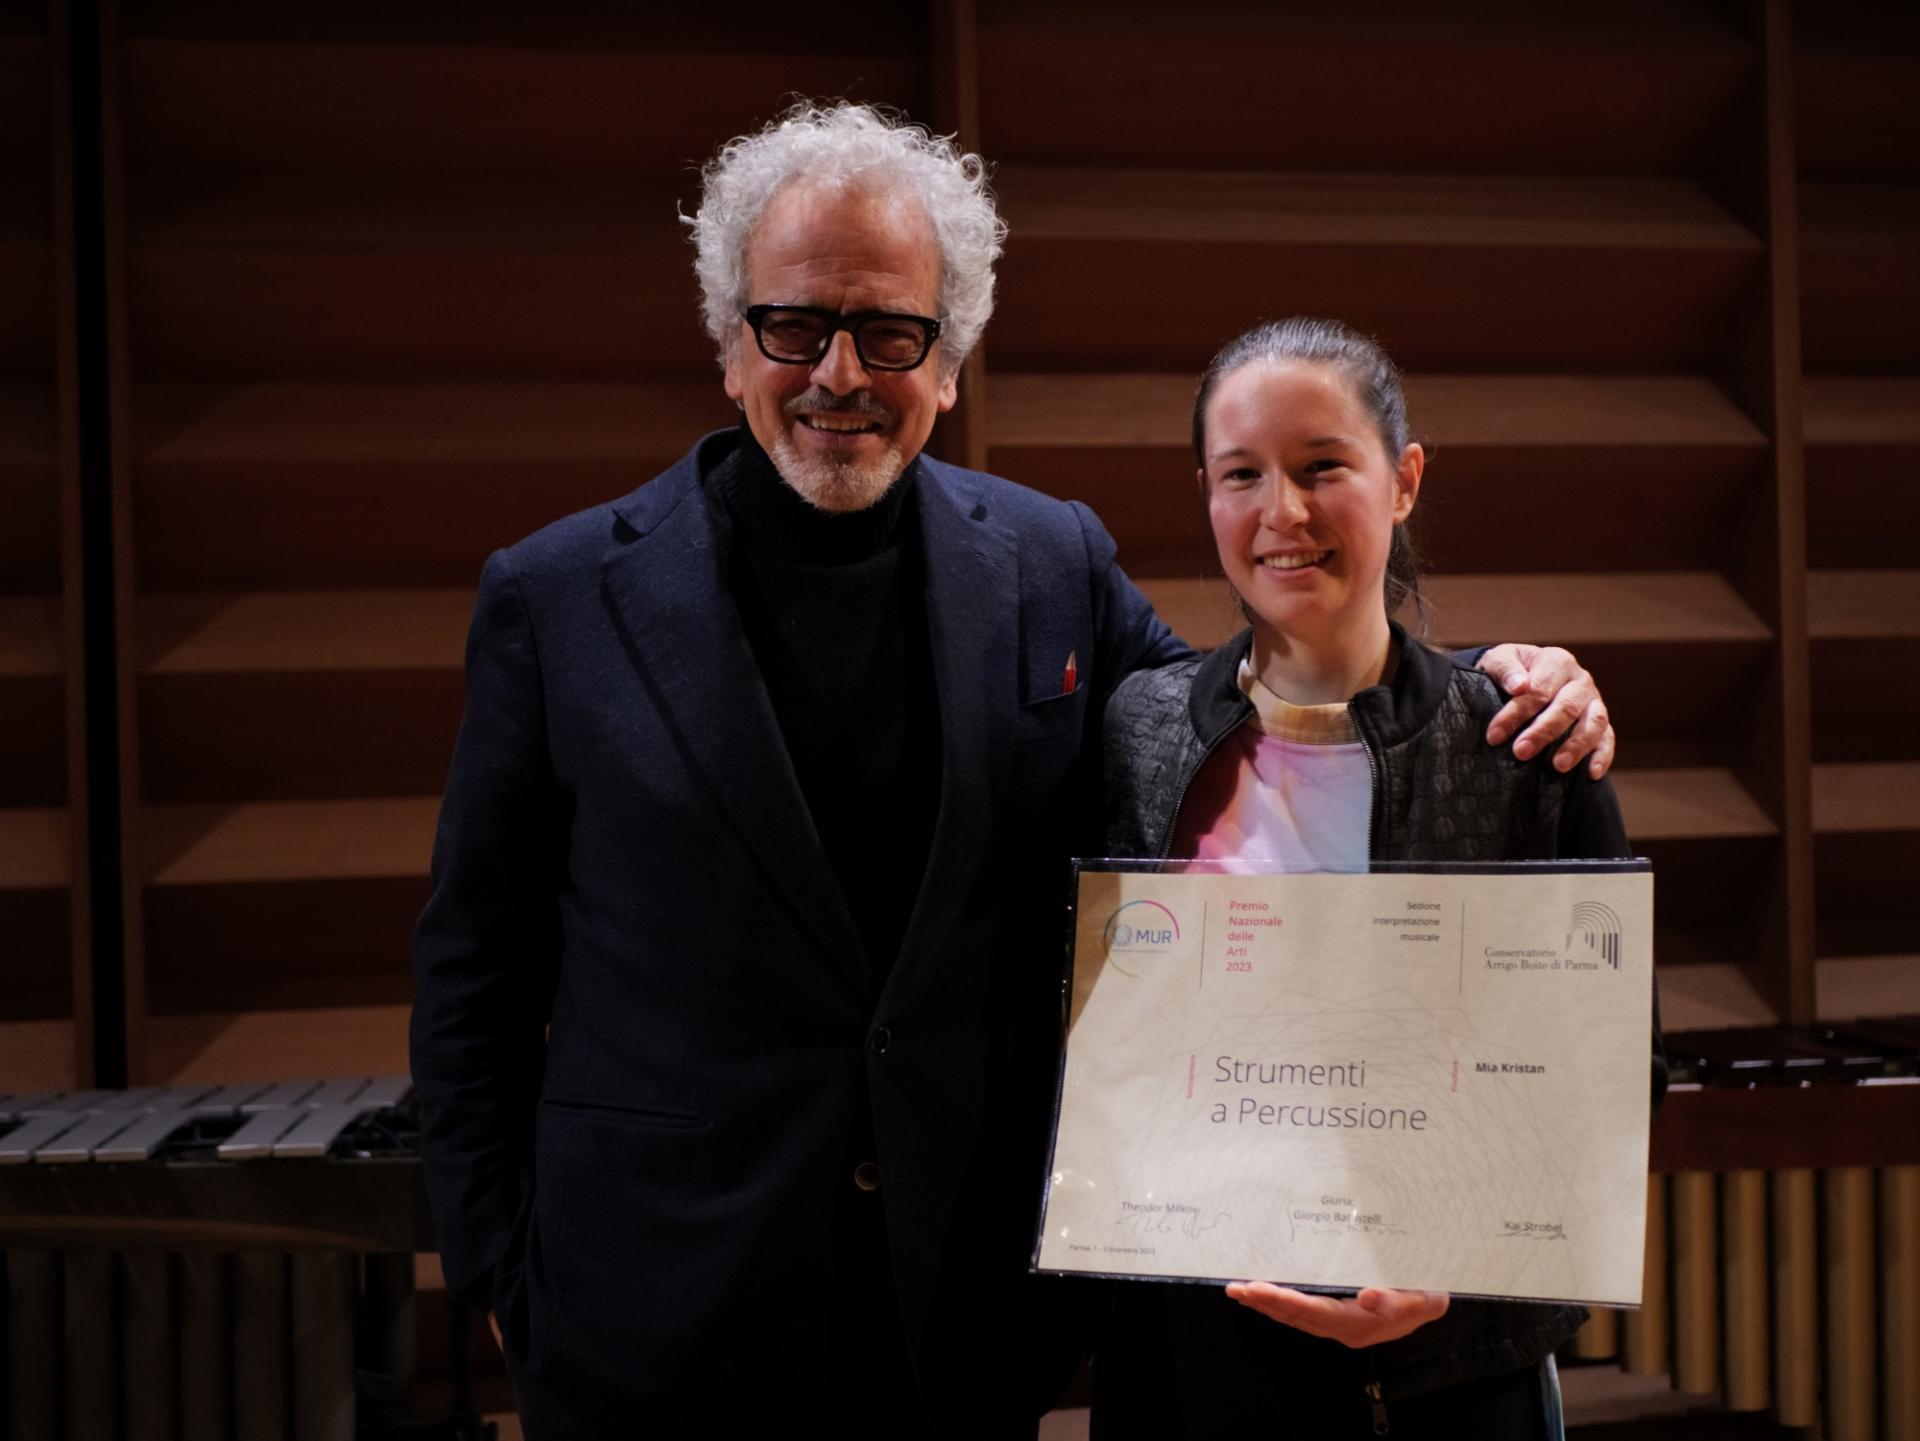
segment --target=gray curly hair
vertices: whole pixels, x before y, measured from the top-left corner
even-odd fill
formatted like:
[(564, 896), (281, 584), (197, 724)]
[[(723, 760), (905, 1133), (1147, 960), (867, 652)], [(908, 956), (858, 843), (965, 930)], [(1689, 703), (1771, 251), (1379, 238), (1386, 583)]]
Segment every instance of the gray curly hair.
[(960, 151), (953, 140), (865, 105), (840, 100), (820, 102), (802, 100), (758, 132), (728, 140), (702, 170), (702, 202), (694, 216), (682, 216), (696, 246), (695, 268), (702, 291), (704, 321), (724, 363), (738, 338), (741, 310), (747, 302), (746, 248), (768, 203), (786, 186), (798, 180), (835, 186), (861, 185), (904, 192), (919, 200), (931, 222), (941, 251), (942, 373), (955, 374), (977, 341), (993, 309), (994, 264), (1002, 252), (1006, 231), (987, 181), (987, 164), (979, 155)]

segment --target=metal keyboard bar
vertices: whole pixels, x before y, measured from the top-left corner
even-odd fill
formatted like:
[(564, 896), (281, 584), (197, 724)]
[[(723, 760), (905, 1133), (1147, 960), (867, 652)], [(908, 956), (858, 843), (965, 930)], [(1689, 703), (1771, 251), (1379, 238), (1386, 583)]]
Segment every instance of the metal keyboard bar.
[(203, 1114), (210, 1113), (223, 1114), (233, 1112), (265, 1095), (273, 1087), (271, 1082), (250, 1082), (224, 1085), (210, 1091), (195, 1103), (195, 1110)]
[(307, 1110), (298, 1122), (272, 1145), (272, 1154), (276, 1159), (295, 1157), (318, 1157), (326, 1155), (335, 1139), (366, 1111), (354, 1105), (328, 1105)]
[(353, 1077), (328, 1081), (298, 1104), (312, 1108), (331, 1107), (349, 1104), (367, 1087), (367, 1077)]
[(32, 1116), (84, 1113), (96, 1108), (115, 1094), (108, 1090), (93, 1089), (71, 1092), (59, 1093), (31, 1107), (20, 1107), (20, 1114)]
[(86, 1118), (83, 1113), (32, 1114), (15, 1129), (0, 1138), (0, 1165), (27, 1163), (39, 1148), (53, 1141)]
[(337, 1083), (321, 1090), (352, 1088), (357, 1093), (349, 1103), (311, 1104), (308, 1115), (274, 1145), (273, 1154), (276, 1158), (325, 1156), (341, 1134), (357, 1120), (396, 1103), (411, 1085), (407, 1077), (386, 1077)]
[(146, 1160), (166, 1135), (183, 1123), (187, 1108), (211, 1089), (203, 1084), (169, 1088), (147, 1087), (123, 1093), (123, 1098), (133, 1104), (100, 1108), (51, 1144), (41, 1147), (32, 1158), (36, 1163), (70, 1163), (96, 1159), (123, 1161)]
[(309, 1095), (320, 1088), (322, 1083), (316, 1079), (277, 1082), (252, 1100), (240, 1104), (241, 1111), (250, 1112), (289, 1107), (303, 1103)]
[(150, 1113), (180, 1112), (196, 1106), (218, 1089), (204, 1082), (163, 1088), (159, 1095), (151, 1099), (142, 1109)]
[(95, 1149), (142, 1119), (144, 1113), (132, 1111), (104, 1111), (88, 1115), (77, 1125), (33, 1153), (32, 1160), (37, 1164), (82, 1163), (91, 1159)]
[(190, 1123), (195, 1112), (182, 1108), (146, 1114), (93, 1150), (93, 1159), (98, 1162), (129, 1162), (149, 1160), (174, 1131)]
[(229, 1138), (216, 1147), (219, 1159), (227, 1161), (265, 1158), (272, 1154), (273, 1144), (302, 1118), (305, 1112), (291, 1107), (282, 1107), (256, 1113)]
[(144, 1086), (123, 1091), (109, 1092), (106, 1098), (88, 1109), (99, 1111), (139, 1111), (148, 1109), (166, 1093), (166, 1088), (155, 1086)]
[(373, 1077), (365, 1091), (356, 1098), (356, 1104), (365, 1111), (398, 1105), (412, 1088), (410, 1076)]
[(0, 1099), (0, 1120), (9, 1120), (19, 1115), (31, 1114), (34, 1108), (54, 1099), (61, 1093), (53, 1091), (12, 1094)]

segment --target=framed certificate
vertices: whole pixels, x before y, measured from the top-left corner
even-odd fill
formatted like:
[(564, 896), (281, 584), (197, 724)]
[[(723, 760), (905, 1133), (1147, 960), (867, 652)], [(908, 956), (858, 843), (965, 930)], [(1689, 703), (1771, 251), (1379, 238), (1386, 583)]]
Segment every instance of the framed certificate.
[(1079, 863), (1058, 1105), (1034, 1269), (1180, 1281), (1266, 1280), (1310, 1289), (1421, 1288), (1471, 1295), (1638, 1305), (1642, 1280), (1648, 1138), (1652, 963), (1652, 872), (1645, 860), (1387, 867), (1364, 874), (1263, 874), (1251, 869), (1094, 861)]

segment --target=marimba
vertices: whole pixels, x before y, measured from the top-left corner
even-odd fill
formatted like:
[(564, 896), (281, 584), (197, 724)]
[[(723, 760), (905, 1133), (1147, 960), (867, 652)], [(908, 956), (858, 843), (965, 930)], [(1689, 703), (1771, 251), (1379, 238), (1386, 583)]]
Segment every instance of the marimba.
[(457, 1327), (455, 1416), (427, 1423), (379, 1414), (410, 1389), (414, 1343), (413, 1256), (436, 1248), (418, 1165), (418, 1114), (405, 1077), (361, 1078), (0, 1096), (0, 1246), (5, 1250), (11, 1436), (142, 1440), (349, 1441), (358, 1436), (481, 1435)]
[(1576, 1341), (1576, 1353), (1587, 1359), (1615, 1358), (1634, 1375), (1668, 1375), (1683, 1393), (1721, 1394), (1728, 1410), (1773, 1412), (1783, 1425), (1821, 1428), (1826, 1441), (1920, 1441), (1920, 1017), (1813, 1027), (1773, 1027), (1671, 1034), (1666, 1038), (1673, 1084), (1652, 1137), (1644, 1302), (1639, 1312), (1598, 1312)]

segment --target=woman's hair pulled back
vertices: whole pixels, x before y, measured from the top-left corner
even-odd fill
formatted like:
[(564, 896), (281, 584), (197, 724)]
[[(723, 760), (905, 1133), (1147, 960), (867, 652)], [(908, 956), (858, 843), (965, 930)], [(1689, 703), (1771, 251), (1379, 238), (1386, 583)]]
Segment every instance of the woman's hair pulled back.
[[(1248, 365), (1296, 362), (1320, 364), (1334, 369), (1345, 379), (1373, 422), (1390, 464), (1397, 465), (1411, 438), (1402, 378), (1397, 366), (1376, 341), (1338, 320), (1314, 317), (1293, 317), (1256, 326), (1227, 344), (1212, 359), (1199, 378), (1192, 420), (1192, 443), (1197, 463), (1204, 472), (1206, 461), (1206, 417), (1213, 394), (1223, 379)], [(1422, 621), (1425, 613), (1417, 551), (1406, 521), (1393, 526), (1385, 577), (1385, 606), (1390, 616), (1410, 600)]]

